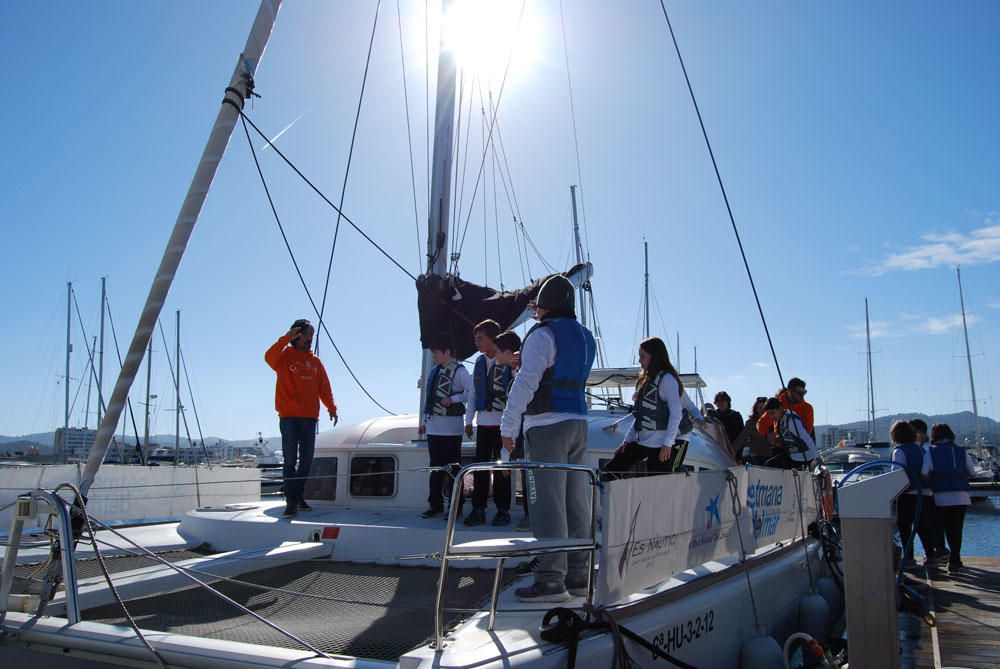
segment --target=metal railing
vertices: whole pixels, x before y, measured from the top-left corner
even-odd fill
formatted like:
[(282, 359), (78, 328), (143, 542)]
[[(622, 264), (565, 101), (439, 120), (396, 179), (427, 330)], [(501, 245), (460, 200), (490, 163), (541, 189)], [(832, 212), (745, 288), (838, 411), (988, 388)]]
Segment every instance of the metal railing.
[[(590, 610), (593, 602), (594, 586), (593, 580), (596, 555), (599, 545), (597, 541), (597, 511), (598, 497), (601, 484), (597, 470), (583, 465), (521, 461), (508, 462), (485, 462), (473, 463), (462, 468), (453, 483), (444, 547), (440, 555), (441, 567), (438, 584), (435, 611), (435, 650), (440, 653), (444, 647), (444, 598), (450, 561), (497, 558), (497, 563), (491, 595), (488, 624), (488, 631), (494, 630), (500, 587), (506, 560), (512, 557), (528, 557), (546, 554), (584, 550), (588, 551), (586, 611)], [(528, 470), (535, 471), (565, 471), (573, 475), (588, 475), (591, 482), (591, 529), (589, 539), (522, 539), (516, 544), (502, 539), (470, 542), (462, 544), (454, 544), (455, 527), (461, 505), (461, 491), (466, 474), (473, 471), (506, 471)]]

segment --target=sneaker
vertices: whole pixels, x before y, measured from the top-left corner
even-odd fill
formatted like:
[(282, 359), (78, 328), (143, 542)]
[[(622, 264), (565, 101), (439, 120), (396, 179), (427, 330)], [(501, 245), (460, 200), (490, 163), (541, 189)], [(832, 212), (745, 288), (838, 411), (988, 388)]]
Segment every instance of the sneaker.
[(421, 517), (426, 518), (430, 518), (439, 516), (443, 514), (443, 509), (439, 508), (431, 507), (424, 511), (421, 515)]
[(587, 580), (585, 576), (579, 580), (567, 578), (565, 582), (565, 587), (570, 595), (576, 597), (586, 597), (589, 593)]
[(479, 509), (473, 508), (465, 518), (463, 524), (467, 526), (476, 526), (485, 524), (486, 520), (484, 511)]
[(293, 502), (286, 503), (286, 507), (282, 514), (283, 517), (291, 517), (296, 515), (297, 511), (297, 505)]
[(298, 505), (298, 509), (307, 511), (312, 510), (312, 508), (304, 499), (299, 501)]
[(521, 519), (517, 525), (516, 530), (520, 532), (527, 532), (531, 530), (530, 518), (526, 513)]
[(515, 576), (520, 577), (527, 576), (533, 574), (538, 568), (538, 558), (533, 558), (529, 561), (523, 562), (514, 569)]
[(964, 564), (960, 562), (954, 563), (948, 563), (948, 573), (951, 574), (960, 573), (964, 571)]
[(509, 512), (505, 510), (498, 510), (492, 522), (492, 526), (507, 526), (511, 523), (511, 518)]
[(516, 589), (514, 592), (515, 597), (522, 602), (545, 602), (558, 603), (566, 601), (570, 596), (563, 584), (550, 584), (535, 582), (530, 586)]

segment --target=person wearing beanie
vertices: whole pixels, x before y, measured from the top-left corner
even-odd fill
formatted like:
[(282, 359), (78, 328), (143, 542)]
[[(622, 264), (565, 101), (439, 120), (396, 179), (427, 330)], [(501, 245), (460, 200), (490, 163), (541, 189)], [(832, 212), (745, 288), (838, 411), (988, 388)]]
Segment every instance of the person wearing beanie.
[[(595, 357), (596, 347), (592, 333), (577, 321), (574, 309), (574, 287), (564, 276), (554, 275), (546, 280), (538, 292), (534, 305), (537, 324), (527, 334), (522, 344), (519, 370), (512, 385), (500, 423), (502, 444), (509, 451), (513, 451), (523, 418), (526, 457), (532, 461), (577, 464), (584, 464), (587, 446), (587, 403), (585, 394), (586, 382)], [(554, 470), (536, 471), (528, 491), (532, 533), (539, 539), (585, 538), (590, 534), (590, 481), (578, 473)], [(515, 590), (515, 595), (521, 602), (563, 602), (571, 596), (586, 596), (588, 584), (588, 560), (586, 551), (540, 555), (533, 585)]]
[(276, 373), (275, 407), (279, 415), (279, 425), (282, 441), (284, 492), (286, 507), (282, 515), (286, 517), (294, 516), (299, 509), (310, 509), (304, 498), (305, 481), (308, 477), (314, 454), (320, 402), (324, 404), (335, 426), (338, 420), (337, 408), (334, 402), (329, 378), (321, 361), (312, 351), (311, 346), (315, 330), (307, 319), (299, 319), (294, 322), (288, 332), (277, 340), (264, 354), (265, 361)]

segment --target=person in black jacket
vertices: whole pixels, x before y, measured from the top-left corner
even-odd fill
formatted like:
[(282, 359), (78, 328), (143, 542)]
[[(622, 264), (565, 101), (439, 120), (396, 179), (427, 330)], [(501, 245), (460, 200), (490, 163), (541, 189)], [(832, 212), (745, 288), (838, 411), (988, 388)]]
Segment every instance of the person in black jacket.
[(715, 418), (720, 421), (725, 429), (730, 444), (735, 444), (744, 426), (744, 422), (741, 414), (731, 408), (731, 399), (726, 391), (720, 391), (715, 396), (714, 401), (717, 408), (709, 412), (709, 416)]

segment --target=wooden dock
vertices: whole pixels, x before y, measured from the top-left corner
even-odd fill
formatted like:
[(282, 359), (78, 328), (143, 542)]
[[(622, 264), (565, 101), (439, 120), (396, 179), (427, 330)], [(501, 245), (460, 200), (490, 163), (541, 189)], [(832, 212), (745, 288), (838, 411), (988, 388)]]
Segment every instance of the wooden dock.
[[(945, 667), (960, 667), (972, 669), (1000, 667), (1000, 558), (986, 558), (964, 557), (965, 571), (953, 575), (942, 569), (929, 570), (927, 574), (928, 592), (937, 623), (934, 628), (920, 622), (920, 637), (912, 657), (913, 666), (919, 669), (941, 669)], [(904, 667), (910, 664), (904, 658)]]

